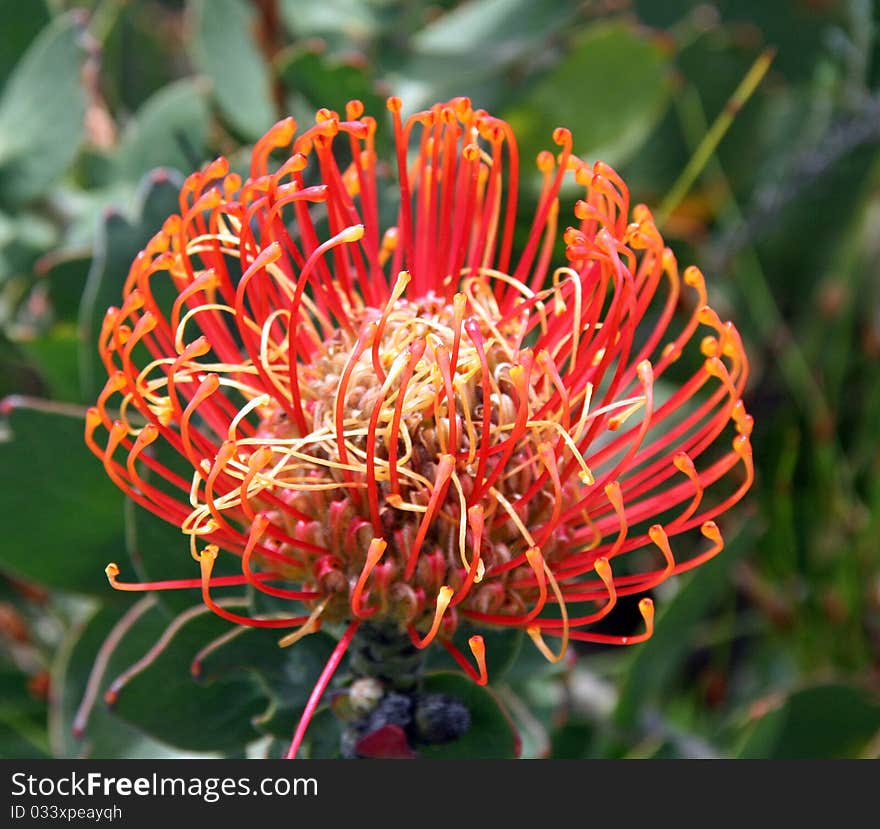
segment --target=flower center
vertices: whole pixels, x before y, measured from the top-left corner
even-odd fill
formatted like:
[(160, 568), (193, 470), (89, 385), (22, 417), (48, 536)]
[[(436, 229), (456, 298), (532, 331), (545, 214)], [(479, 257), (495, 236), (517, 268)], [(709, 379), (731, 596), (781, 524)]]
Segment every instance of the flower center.
[[(563, 487), (541, 487), (534, 497), (524, 499), (534, 483), (556, 463), (547, 426), (530, 425), (554, 389), (551, 384), (527, 384), (519, 359), (527, 318), (504, 319), (490, 290), (473, 293), (477, 283), (467, 283), (451, 305), (433, 293), (414, 301), (397, 296), (383, 309), (365, 308), (358, 311), (352, 331), (340, 330), (322, 345), (300, 374), (300, 393), (310, 432), (304, 436), (276, 402), (261, 410), (260, 442), (280, 453), (269, 474), (274, 492), (280, 489), (290, 509), (269, 512), (290, 536), (305, 538), (328, 552), (309, 557), (304, 571), (296, 574), (330, 597), (323, 618), (346, 617), (376, 537), (388, 543), (381, 561), (371, 572), (371, 606), (402, 623), (429, 624), (442, 588), (460, 589), (474, 568), (464, 606), (482, 613), (524, 613), (532, 605), (536, 588), (510, 589), (519, 577), (534, 575), (526, 564), (481, 585), (483, 574), (535, 544), (534, 536), (570, 496), (579, 479), (572, 477)], [(469, 507), (478, 497), (483, 506), (480, 562), (473, 562), (474, 526)], [(558, 530), (541, 546), (544, 559), (552, 561), (566, 540)], [(508, 459), (498, 474), (488, 474), (508, 448)], [(411, 574), (406, 567), (415, 548), (418, 556)], [(466, 298), (469, 302), (468, 320), (462, 318)], [(514, 432), (521, 436), (510, 446)]]

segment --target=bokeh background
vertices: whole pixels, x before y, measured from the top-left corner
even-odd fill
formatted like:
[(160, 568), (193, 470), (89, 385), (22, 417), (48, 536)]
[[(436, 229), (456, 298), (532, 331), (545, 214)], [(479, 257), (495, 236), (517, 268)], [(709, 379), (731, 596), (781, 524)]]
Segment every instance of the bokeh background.
[[(679, 0), (465, 0), (94, 0), (0, 0), (0, 399), (0, 678), (0, 757), (260, 756), (275, 753), (306, 697), (328, 646), (315, 636), (282, 653), (254, 639), (224, 655), (197, 681), (188, 669), (195, 651), (224, 628), (203, 617), (181, 624), (167, 647), (111, 711), (100, 697), (109, 681), (142, 656), (186, 603), (157, 601), (111, 654), (100, 645), (133, 602), (109, 590), (102, 569), (109, 560), (166, 578), (186, 552), (177, 533), (129, 508), (82, 445), (83, 413), (101, 387), (94, 341), (103, 310), (117, 300), (130, 260), (173, 208), (180, 176), (221, 153), (240, 164), (250, 144), (283, 114), (307, 123), (320, 106), (342, 111), (346, 100), (359, 97), (380, 121), (380, 152), (389, 152), (384, 96), (401, 94), (409, 111), (460, 94), (514, 124), (527, 165), (560, 124), (574, 131), (576, 153), (616, 165), (637, 201), (649, 204), (680, 262), (700, 264), (721, 317), (736, 319), (754, 365), (746, 401), (755, 418), (756, 486), (723, 525), (728, 547), (717, 559), (655, 592), (659, 613), (655, 638), (635, 648), (584, 648), (563, 667), (545, 667), (511, 639), (498, 645), (508, 664), (493, 672), (495, 693), (519, 732), (524, 757), (877, 757), (880, 753), (880, 55), (877, 5), (869, 0), (730, 0), (700, 4)], [(71, 729), (96, 657), (110, 661), (83, 735)], [(490, 710), (482, 719), (496, 725), (461, 753), (508, 755), (505, 726)], [(616, 632), (639, 624), (632, 605), (609, 621)]]

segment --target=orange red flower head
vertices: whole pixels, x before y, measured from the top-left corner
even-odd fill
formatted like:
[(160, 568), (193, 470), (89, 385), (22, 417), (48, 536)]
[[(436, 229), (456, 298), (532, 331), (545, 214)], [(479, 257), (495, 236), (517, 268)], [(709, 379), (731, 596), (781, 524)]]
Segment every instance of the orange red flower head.
[[(254, 146), (249, 177), (241, 178), (222, 157), (185, 180), (179, 207), (131, 265), (120, 306), (107, 311), (99, 342), (109, 381), (88, 417), (86, 440), (113, 480), (137, 503), (179, 526), (194, 559), (192, 580), (138, 584), (120, 583), (116, 565), (107, 567), (113, 585), (122, 589), (196, 588), (213, 611), (235, 623), (288, 630), (281, 643), (289, 643), (328, 622), (344, 622), (351, 633), (363, 619), (397, 624), (419, 648), (438, 639), (477, 681), (487, 681), (482, 638), (469, 641), (476, 667), (450, 641), (458, 623), (524, 629), (549, 659), (560, 659), (571, 639), (613, 643), (638, 642), (653, 630), (652, 601), (641, 600), (646, 633), (620, 638), (590, 631), (624, 595), (641, 594), (716, 554), (724, 545), (714, 519), (742, 497), (752, 482), (751, 423), (741, 400), (748, 365), (737, 330), (708, 305), (703, 275), (694, 267), (680, 271), (645, 206), (630, 207), (627, 186), (609, 166), (574, 157), (570, 132), (555, 130), (556, 152), (538, 156), (543, 185), (527, 236), (515, 237), (520, 160), (510, 125), (458, 98), (403, 120), (400, 100), (389, 99), (397, 158), (377, 159), (374, 120), (352, 101), (343, 116), (323, 109), (301, 134), (291, 118), (278, 123)], [(292, 603), (284, 617), (240, 615), (214, 597), (226, 587), (246, 584)], [(560, 192), (564, 184), (582, 195), (560, 234)], [(241, 576), (212, 575), (219, 554), (239, 556)], [(186, 474), (161, 461), (160, 442), (185, 462)]]

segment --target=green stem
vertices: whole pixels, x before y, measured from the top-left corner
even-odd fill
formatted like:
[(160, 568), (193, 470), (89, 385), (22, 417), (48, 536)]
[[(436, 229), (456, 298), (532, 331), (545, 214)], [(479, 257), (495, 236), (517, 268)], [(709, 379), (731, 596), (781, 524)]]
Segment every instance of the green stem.
[(710, 128), (706, 131), (691, 158), (659, 207), (655, 217), (658, 227), (662, 227), (670, 215), (685, 197), (702, 171), (713, 156), (717, 147), (733, 122), (736, 116), (757, 88), (770, 66), (775, 55), (775, 51), (772, 47), (764, 50), (755, 61), (730, 98)]

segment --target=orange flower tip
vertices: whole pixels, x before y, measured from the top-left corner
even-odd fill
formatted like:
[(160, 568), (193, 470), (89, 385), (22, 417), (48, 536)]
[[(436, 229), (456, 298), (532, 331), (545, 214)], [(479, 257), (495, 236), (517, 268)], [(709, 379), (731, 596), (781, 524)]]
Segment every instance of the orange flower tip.
[(649, 537), (654, 544), (661, 546), (667, 542), (667, 535), (661, 524), (653, 524), (648, 530)]
[(449, 126), (455, 123), (456, 115), (454, 108), (449, 106), (444, 106), (440, 112), (440, 118), (445, 125)]
[(555, 162), (553, 154), (546, 150), (539, 152), (536, 158), (536, 164), (539, 171), (544, 173), (551, 172), (555, 166)]
[(609, 501), (616, 510), (622, 508), (622, 494), (619, 481), (615, 480), (606, 485), (604, 489), (605, 494)]
[(115, 581), (118, 577), (120, 573), (120, 569), (115, 562), (111, 562), (106, 566), (104, 571), (111, 586), (115, 587)]
[(653, 368), (651, 362), (648, 360), (642, 360), (637, 367), (637, 374), (641, 383), (645, 386), (649, 386), (653, 385)]
[(218, 374), (211, 373), (204, 376), (201, 380), (201, 387), (198, 391), (208, 394), (212, 394), (218, 390), (220, 385), (220, 378)]
[(684, 474), (689, 475), (696, 471), (693, 461), (687, 453), (682, 451), (675, 454), (673, 458), (673, 463), (677, 469)]
[(745, 415), (740, 418), (734, 418), (737, 430), (742, 437), (749, 437), (753, 429), (754, 419), (749, 415)]
[(270, 140), (273, 145), (278, 146), (289, 143), (293, 138), (297, 127), (295, 119), (288, 116), (274, 124), (267, 133), (265, 138)]
[(570, 145), (572, 140), (572, 133), (568, 128), (562, 127), (557, 127), (553, 133), (553, 141), (558, 145), (563, 146)]
[(646, 597), (640, 600), (638, 606), (641, 614), (649, 631), (651, 631), (653, 627), (654, 613), (654, 604), (652, 599)]
[[(91, 431), (95, 429), (100, 424), (102, 419), (100, 413), (96, 407), (89, 407), (86, 412), (85, 419), (86, 428)], [(11, 398), (8, 398), (3, 401), (3, 409), (2, 413), (5, 415), (10, 413), (15, 407), (14, 403), (10, 403)]]
[(227, 158), (223, 156), (218, 156), (205, 167), (204, 174), (206, 178), (213, 179), (221, 178), (229, 173), (229, 162)]
[(708, 357), (704, 363), (704, 367), (709, 375), (720, 379), (724, 379), (728, 373), (724, 364), (719, 357)]
[(541, 569), (543, 573), (544, 558), (540, 546), (532, 546), (526, 551), (525, 556), (532, 569), (535, 570)]
[(701, 527), (701, 533), (707, 538), (717, 544), (723, 543), (723, 539), (717, 524), (713, 521), (705, 521)]
[(118, 700), (118, 691), (111, 688), (105, 692), (104, 696), (104, 700), (107, 705), (111, 707), (115, 705)]
[(386, 106), (389, 111), (393, 113), (399, 113), (402, 108), (402, 101), (400, 97), (396, 96), (390, 96), (386, 102)]
[(524, 391), (525, 381), (525, 371), (522, 365), (516, 364), (509, 369), (509, 374), (511, 381), (519, 392)]
[(684, 270), (683, 279), (687, 285), (694, 288), (701, 287), (705, 285), (704, 277), (700, 269), (695, 266), (689, 266)]
[(583, 485), (591, 486), (595, 484), (595, 478), (591, 471), (583, 469), (578, 472), (578, 479)]
[(664, 347), (662, 353), (662, 357), (670, 362), (676, 362), (681, 356), (681, 349), (675, 342), (671, 342)]
[(718, 357), (721, 352), (717, 338), (711, 335), (703, 337), (700, 344), (700, 352), (706, 357)]
[(367, 561), (373, 564), (377, 563), (384, 553), (387, 547), (387, 541), (382, 538), (378, 537), (372, 539), (369, 546), (367, 554)]
[(473, 143), (469, 143), (462, 149), (462, 155), (465, 161), (473, 163), (478, 160), (480, 156), (480, 150), (478, 145)]
[(258, 513), (255, 517), (251, 525), (251, 533), (257, 536), (261, 536), (271, 522), (270, 517), (264, 513)]
[(159, 437), (159, 429), (157, 425), (153, 423), (148, 423), (141, 429), (137, 439), (141, 446), (148, 445), (154, 442)]
[(697, 317), (700, 323), (719, 329), (722, 328), (722, 324), (716, 312), (709, 305), (704, 305), (698, 310)]
[(482, 636), (478, 635), (474, 635), (469, 638), (468, 643), (469, 647), (478, 667), (479, 676), (477, 680), (477, 684), (483, 686), (488, 683), (488, 674), (485, 655), (485, 644)]
[(220, 549), (214, 544), (208, 545), (199, 553), (198, 558), (200, 563), (204, 562), (212, 566), (218, 555)]
[(352, 99), (346, 103), (345, 109), (347, 120), (355, 120), (360, 118), (364, 113), (365, 108), (363, 102), (358, 99)]
[(751, 458), (752, 452), (751, 443), (747, 434), (741, 434), (736, 436), (733, 441), (733, 449), (741, 458)]
[(472, 103), (470, 98), (466, 96), (459, 96), (452, 100), (452, 103), (458, 116), (461, 118), (469, 113), (472, 108)]
[(202, 668), (202, 664), (200, 660), (194, 659), (190, 666), (190, 671), (191, 675), (195, 678), (199, 678), (201, 676)]
[(396, 509), (400, 508), (403, 503), (403, 497), (396, 493), (390, 493), (385, 497), (385, 501), (391, 506)]
[(364, 224), (357, 224), (346, 229), (339, 234), (339, 238), (341, 242), (350, 243), (358, 241), (363, 238), (365, 230)]

